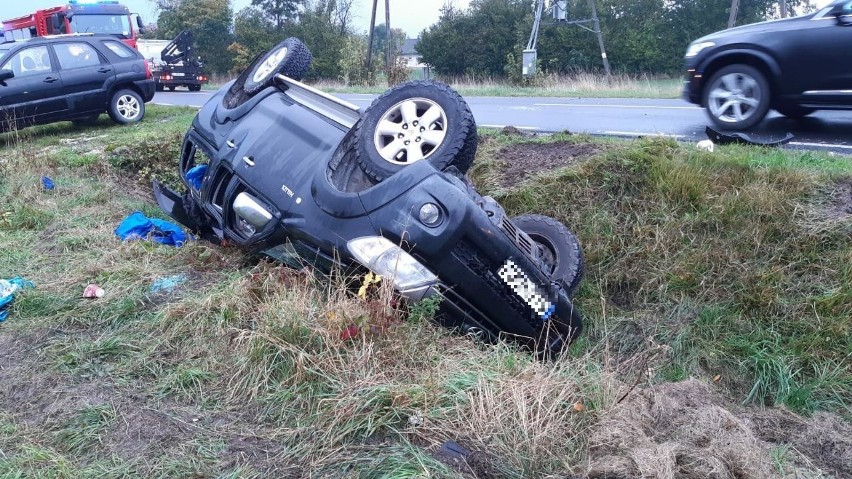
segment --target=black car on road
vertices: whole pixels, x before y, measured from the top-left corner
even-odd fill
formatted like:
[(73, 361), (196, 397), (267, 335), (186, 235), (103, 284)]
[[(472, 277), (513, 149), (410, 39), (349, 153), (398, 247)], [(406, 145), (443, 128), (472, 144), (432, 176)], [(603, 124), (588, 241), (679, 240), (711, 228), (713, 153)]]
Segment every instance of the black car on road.
[(703, 106), (715, 127), (727, 130), (747, 130), (763, 120), (770, 108), (790, 118), (801, 118), (817, 110), (852, 110), (852, 32), (852, 0), (838, 0), (814, 13), (798, 17), (766, 22), (729, 29), (700, 38), (689, 45), (685, 58), (687, 71), (684, 96), (688, 101)]
[(145, 103), (153, 98), (155, 87), (147, 63), (140, 54), (111, 35), (73, 34), (34, 38), (23, 41), (0, 44), (0, 131), (66, 120), (78, 122), (93, 122), (105, 111), (116, 123), (125, 124), (138, 122), (144, 117)]

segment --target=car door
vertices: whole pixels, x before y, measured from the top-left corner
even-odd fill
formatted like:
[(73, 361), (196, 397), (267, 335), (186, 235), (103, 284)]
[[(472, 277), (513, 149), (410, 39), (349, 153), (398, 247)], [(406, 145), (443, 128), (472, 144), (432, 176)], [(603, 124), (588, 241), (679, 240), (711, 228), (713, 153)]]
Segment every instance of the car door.
[(106, 96), (115, 78), (115, 72), (113, 66), (105, 60), (93, 45), (84, 41), (71, 41), (52, 44), (60, 67), (60, 72), (64, 88), (68, 96), (69, 107), (73, 115), (104, 111), (108, 100)]
[[(805, 22), (803, 28), (793, 31), (781, 51), (782, 70), (784, 70), (784, 82), (788, 88), (786, 93), (792, 95), (795, 100), (804, 103), (819, 104), (852, 103), (852, 49), (847, 47), (852, 44), (852, 26), (837, 17), (843, 7), (839, 5), (832, 11)], [(852, 2), (848, 2), (851, 9)]]
[(62, 82), (50, 55), (48, 46), (44, 44), (20, 49), (5, 58), (0, 69), (11, 70), (15, 76), (5, 81), (5, 86), (0, 85), (0, 120), (7, 125), (14, 122), (21, 126), (25, 126), (52, 121), (65, 113), (67, 106), (62, 89)]

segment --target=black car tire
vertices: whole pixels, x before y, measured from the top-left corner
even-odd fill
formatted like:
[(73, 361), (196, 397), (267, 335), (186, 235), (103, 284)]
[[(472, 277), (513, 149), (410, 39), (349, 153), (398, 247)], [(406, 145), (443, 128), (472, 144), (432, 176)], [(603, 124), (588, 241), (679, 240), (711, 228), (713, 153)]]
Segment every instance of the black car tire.
[(187, 88), (192, 92), (197, 92), (201, 90), (201, 85), (191, 85)]
[(108, 113), (112, 120), (120, 124), (131, 124), (139, 121), (144, 117), (145, 109), (145, 103), (139, 94), (132, 90), (128, 89), (123, 89), (114, 93), (109, 104)]
[(514, 217), (511, 222), (529, 236), (537, 244), (542, 247), (545, 261), (551, 268), (550, 275), (552, 279), (560, 282), (567, 293), (572, 299), (584, 275), (584, 260), (580, 243), (574, 234), (562, 223), (552, 218), (543, 215), (531, 214)]
[(155, 90), (158, 92), (160, 92), (164, 91), (164, 85), (160, 84), (156, 84), (155, 86)]
[(723, 68), (713, 74), (703, 92), (702, 101), (708, 116), (716, 128), (723, 130), (747, 130), (763, 120), (767, 113), (771, 102), (771, 94), (769, 84), (764, 75), (757, 69), (748, 65), (740, 64), (734, 64)]
[(415, 81), (399, 85), (389, 90), (374, 101), (354, 127), (356, 131), (355, 147), (358, 162), (365, 174), (378, 183), (415, 161), (426, 160), (440, 170), (454, 165), (461, 173), (465, 174), (473, 163), (477, 146), (476, 124), (469, 107), (457, 92), (445, 84), (435, 82)]
[(782, 115), (788, 118), (795, 119), (800, 119), (813, 113), (817, 110), (815, 109), (802, 107), (794, 105), (789, 105), (785, 106), (777, 107), (777, 111)]
[(312, 55), (307, 46), (294, 36), (284, 40), (262, 56), (259, 61), (254, 62), (244, 81), (243, 88), (247, 94), (251, 95), (273, 84), (275, 75), (281, 74), (298, 81), (304, 78), (311, 64)]

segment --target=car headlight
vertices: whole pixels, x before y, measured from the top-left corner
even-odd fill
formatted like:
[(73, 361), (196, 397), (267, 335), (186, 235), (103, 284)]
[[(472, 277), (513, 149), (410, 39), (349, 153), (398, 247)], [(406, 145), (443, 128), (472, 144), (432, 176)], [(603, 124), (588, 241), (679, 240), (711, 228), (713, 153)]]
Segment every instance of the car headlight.
[(347, 244), (348, 249), (355, 259), (375, 273), (392, 280), (395, 288), (402, 292), (437, 281), (436, 276), (404, 250), (387, 239), (379, 236), (370, 236), (350, 240)]
[(707, 41), (709, 42), (704, 42), (694, 43), (689, 46), (685, 55), (688, 58), (697, 56), (700, 52), (709, 47), (715, 46), (715, 42), (711, 42)]

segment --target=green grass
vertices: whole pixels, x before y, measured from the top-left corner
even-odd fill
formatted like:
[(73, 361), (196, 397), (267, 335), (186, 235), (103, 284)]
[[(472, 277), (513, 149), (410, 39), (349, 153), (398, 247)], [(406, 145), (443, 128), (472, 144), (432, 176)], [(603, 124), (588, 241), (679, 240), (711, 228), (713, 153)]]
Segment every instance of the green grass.
[[(800, 413), (851, 414), (852, 219), (836, 209), (838, 187), (852, 181), (850, 158), (823, 153), (721, 146), (714, 155), (666, 140), (594, 140), (586, 136), (518, 137), (486, 132), (472, 175), (482, 193), (495, 196), (511, 214), (534, 212), (556, 216), (577, 232), (585, 251), (588, 272), (576, 300), (588, 318), (585, 334), (559, 361), (541, 363), (507, 342), (489, 346), (447, 332), (428, 321), (436, 304), (422, 303), (395, 314), (378, 313), (389, 298), (379, 289), (377, 301), (359, 300), (339, 285), (244, 254), (235, 248), (196, 242), (177, 249), (145, 242), (119, 243), (112, 229), (136, 208), (164, 219), (146, 191), (151, 177), (174, 181), (177, 148), (194, 110), (150, 106), (145, 122), (122, 128), (103, 121), (96, 127), (77, 129), (63, 123), (0, 137), (0, 277), (23, 275), (37, 286), (18, 295), (0, 332), (4, 361), (0, 384), (11, 393), (0, 398), (0, 477), (76, 478), (113, 477), (469, 477), (434, 457), (439, 444), (452, 439), (479, 453), (472, 465), (479, 477), (563, 477), (582, 473), (603, 454), (597, 438), (624, 395), (628, 404), (651, 386), (699, 378), (733, 402), (717, 404), (740, 412), (740, 404), (783, 405)], [(506, 183), (505, 168), (532, 143), (561, 150), (592, 143), (595, 151), (568, 167), (531, 175), (520, 184)], [(741, 447), (777, 473), (788, 473), (802, 447), (747, 443)], [(152, 282), (180, 273), (189, 279), (172, 292), (150, 293)], [(97, 301), (79, 297), (87, 283), (100, 284), (108, 294)], [(340, 333), (353, 323), (362, 327), (355, 339), (343, 340)], [(58, 188), (43, 192), (38, 178), (50, 174)], [(689, 405), (678, 405), (678, 414), (690, 414)], [(663, 430), (647, 423), (636, 429)]]

